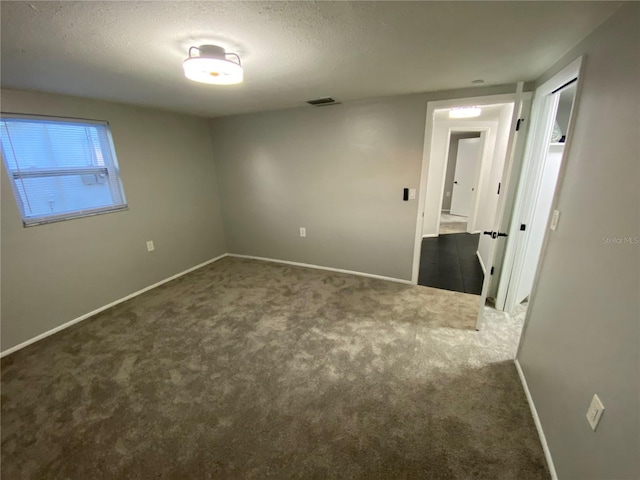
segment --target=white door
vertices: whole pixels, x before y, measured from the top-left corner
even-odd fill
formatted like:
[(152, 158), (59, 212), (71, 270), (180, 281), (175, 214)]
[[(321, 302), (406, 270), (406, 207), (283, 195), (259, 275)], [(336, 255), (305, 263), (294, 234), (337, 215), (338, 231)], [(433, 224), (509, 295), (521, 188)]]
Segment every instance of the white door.
[(481, 142), (480, 138), (472, 138), (458, 140), (458, 147), (454, 177), (454, 183), (452, 193), (450, 212), (453, 215), (468, 217), (472, 210), (472, 204), (474, 196), (477, 165), (481, 157)]
[(531, 94), (522, 92), (523, 82), (518, 82), (518, 88), (511, 121), (511, 129), (506, 152), (504, 166), (501, 179), (495, 216), (493, 224), (493, 230), (482, 232), (494, 238), (489, 245), (487, 257), (488, 261), (486, 265), (487, 272), (484, 277), (482, 292), (479, 301), (479, 307), (476, 328), (478, 331), (482, 326), (484, 309), (492, 278), (490, 271), (495, 259), (497, 242), (502, 241), (502, 236), (503, 232), (499, 232), (500, 225), (502, 225), (506, 204), (505, 202), (509, 192), (511, 175), (514, 162), (514, 158), (521, 156), (523, 151), (523, 139), (524, 135), (520, 136), (521, 131), (518, 129), (521, 119), (526, 121), (530, 104)]

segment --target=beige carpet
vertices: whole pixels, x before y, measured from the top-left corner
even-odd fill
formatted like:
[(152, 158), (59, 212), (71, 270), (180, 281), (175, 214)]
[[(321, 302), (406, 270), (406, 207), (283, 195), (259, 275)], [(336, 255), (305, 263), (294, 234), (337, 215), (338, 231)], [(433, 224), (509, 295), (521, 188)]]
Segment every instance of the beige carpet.
[(234, 258), (227, 258), (144, 294), (2, 359), (2, 478), (111, 479), (173, 478), (178, 479), (339, 479), (543, 479), (550, 478), (527, 404), (512, 361), (521, 324), (489, 315), (486, 330), (474, 331), (476, 296), (295, 267)]

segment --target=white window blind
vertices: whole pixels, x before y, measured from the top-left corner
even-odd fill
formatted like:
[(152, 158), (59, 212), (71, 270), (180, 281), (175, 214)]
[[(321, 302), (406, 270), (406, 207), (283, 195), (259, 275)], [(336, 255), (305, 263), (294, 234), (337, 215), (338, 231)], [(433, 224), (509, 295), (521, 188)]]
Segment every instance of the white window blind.
[(107, 122), (2, 114), (0, 122), (0, 143), (4, 162), (24, 224), (28, 226), (126, 209), (127, 205), (119, 175), (117, 161), (109, 128)]

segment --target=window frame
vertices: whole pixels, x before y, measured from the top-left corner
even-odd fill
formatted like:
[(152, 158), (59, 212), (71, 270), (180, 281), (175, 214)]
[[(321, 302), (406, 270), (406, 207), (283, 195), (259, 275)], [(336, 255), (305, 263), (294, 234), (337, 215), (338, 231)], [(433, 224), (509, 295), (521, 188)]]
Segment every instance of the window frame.
[[(125, 194), (109, 121), (71, 117), (5, 112), (0, 112), (0, 120), (21, 119), (39, 121), (37, 120), (64, 123), (75, 123), (83, 125), (95, 125), (103, 127), (106, 139), (106, 145), (99, 145), (110, 149), (110, 165), (99, 166), (46, 168), (31, 169), (27, 171), (13, 170), (9, 168), (9, 164), (2, 149), (3, 162), (6, 170), (24, 227), (29, 227), (115, 212), (124, 211), (129, 209)], [(118, 188), (122, 203), (101, 207), (76, 210), (68, 212), (43, 216), (34, 216), (30, 218), (25, 215), (25, 208), (19, 191), (15, 183), (21, 179), (66, 176), (72, 175), (105, 175), (110, 188)]]

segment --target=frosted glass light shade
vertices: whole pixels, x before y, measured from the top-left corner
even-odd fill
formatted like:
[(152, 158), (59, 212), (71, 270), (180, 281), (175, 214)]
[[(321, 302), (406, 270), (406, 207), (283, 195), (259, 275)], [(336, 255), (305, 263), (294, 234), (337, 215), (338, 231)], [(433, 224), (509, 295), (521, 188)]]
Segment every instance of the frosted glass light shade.
[(186, 78), (195, 81), (208, 84), (229, 85), (243, 82), (243, 69), (241, 65), (227, 59), (206, 57), (190, 57), (184, 61), (183, 67)]

